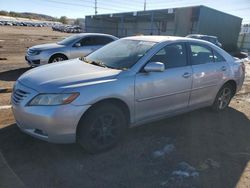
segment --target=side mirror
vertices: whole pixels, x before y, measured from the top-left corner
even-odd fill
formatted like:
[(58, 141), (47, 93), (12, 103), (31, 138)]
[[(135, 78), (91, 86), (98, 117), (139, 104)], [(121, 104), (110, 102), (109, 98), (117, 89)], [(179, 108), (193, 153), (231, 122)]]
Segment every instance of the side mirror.
[(148, 72), (163, 72), (165, 69), (165, 65), (161, 62), (149, 62), (144, 68), (145, 71)]
[(75, 43), (74, 47), (81, 47), (81, 43)]

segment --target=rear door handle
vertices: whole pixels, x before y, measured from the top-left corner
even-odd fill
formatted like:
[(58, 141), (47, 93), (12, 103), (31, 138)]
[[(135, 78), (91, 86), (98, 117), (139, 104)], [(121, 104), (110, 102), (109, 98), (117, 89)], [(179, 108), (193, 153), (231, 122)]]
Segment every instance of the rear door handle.
[(185, 72), (182, 76), (185, 78), (189, 78), (191, 75), (191, 73)]
[(227, 69), (227, 67), (226, 66), (222, 66), (221, 69), (221, 71), (226, 71)]

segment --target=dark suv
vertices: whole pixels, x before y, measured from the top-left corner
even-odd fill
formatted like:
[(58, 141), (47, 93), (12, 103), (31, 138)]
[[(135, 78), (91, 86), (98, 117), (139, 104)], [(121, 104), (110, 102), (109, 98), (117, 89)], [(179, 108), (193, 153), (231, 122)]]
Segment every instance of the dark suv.
[(208, 41), (220, 47), (222, 47), (222, 44), (219, 42), (217, 37), (215, 36), (204, 35), (196, 34), (190, 34), (192, 35), (188, 35), (185, 37), (199, 39)]

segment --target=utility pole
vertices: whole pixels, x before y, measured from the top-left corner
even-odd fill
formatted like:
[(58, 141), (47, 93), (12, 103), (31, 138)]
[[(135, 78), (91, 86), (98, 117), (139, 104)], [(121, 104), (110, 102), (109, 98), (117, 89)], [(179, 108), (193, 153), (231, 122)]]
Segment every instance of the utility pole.
[(146, 0), (144, 0), (144, 11), (146, 11)]
[(94, 6), (95, 11), (95, 15), (97, 15), (97, 0), (95, 0), (95, 8)]

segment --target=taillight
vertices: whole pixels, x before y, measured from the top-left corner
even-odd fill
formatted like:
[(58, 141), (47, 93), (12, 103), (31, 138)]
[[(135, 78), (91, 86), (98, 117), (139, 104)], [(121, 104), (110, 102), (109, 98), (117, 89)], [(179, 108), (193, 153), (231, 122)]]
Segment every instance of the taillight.
[(245, 71), (245, 64), (243, 63), (241, 64), (242, 70), (244, 73)]

